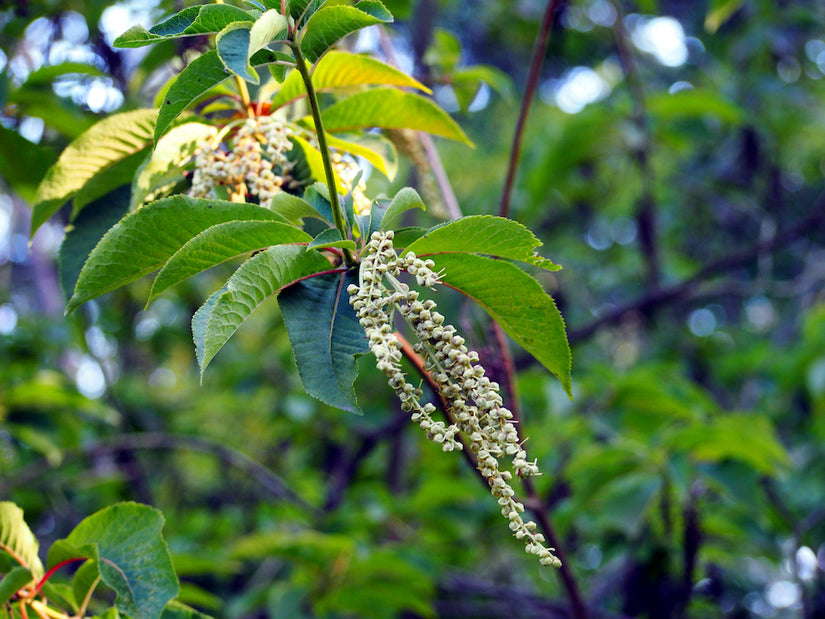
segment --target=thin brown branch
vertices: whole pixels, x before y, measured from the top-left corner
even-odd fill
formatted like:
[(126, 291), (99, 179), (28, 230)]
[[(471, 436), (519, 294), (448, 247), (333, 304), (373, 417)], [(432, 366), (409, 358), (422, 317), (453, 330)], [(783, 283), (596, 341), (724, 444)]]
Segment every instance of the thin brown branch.
[(523, 135), (529, 111), (537, 89), (542, 67), (549, 43), (549, 36), (556, 12), (561, 4), (562, 0), (548, 0), (542, 22), (540, 31), (535, 43), (527, 80), (511, 148), (506, 178), (499, 206), (499, 215), (503, 217), (509, 216), (511, 195), (520, 158)]
[(633, 103), (633, 121), (639, 136), (633, 151), (634, 158), (642, 180), (643, 189), (638, 201), (636, 216), (641, 250), (646, 262), (648, 283), (652, 288), (659, 285), (661, 269), (656, 229), (656, 206), (654, 192), (655, 180), (653, 170), (650, 164), (652, 147), (644, 88), (638, 72), (638, 68), (630, 44), (630, 37), (625, 25), (624, 15), (620, 0), (616, 0), (613, 4), (617, 14), (613, 28), (614, 35), (619, 56), (627, 81), (629, 90)]
[(648, 314), (690, 297), (698, 287), (706, 283), (713, 276), (747, 265), (764, 253), (778, 250), (809, 234), (813, 230), (822, 228), (825, 221), (825, 194), (821, 194), (817, 199), (808, 215), (783, 231), (770, 238), (763, 239), (739, 251), (728, 254), (708, 263), (702, 267), (692, 276), (680, 283), (650, 290), (636, 299), (614, 309), (596, 319), (586, 326), (571, 330), (568, 335), (569, 342), (574, 343), (587, 339), (603, 327), (620, 323), (625, 316), (637, 312)]
[[(270, 470), (245, 454), (222, 443), (201, 437), (178, 435), (159, 432), (150, 432), (119, 435), (86, 444), (82, 447), (64, 452), (63, 463), (83, 457), (94, 458), (104, 455), (141, 450), (172, 450), (179, 449), (196, 451), (213, 455), (227, 464), (244, 472), (261, 487), (278, 499), (292, 502), (313, 515), (317, 514), (317, 509), (308, 503), (289, 487), (287, 483)], [(53, 467), (47, 460), (40, 460), (18, 470), (12, 478), (0, 479), (0, 494), (7, 494), (12, 488), (26, 486), (35, 479), (52, 471)]]

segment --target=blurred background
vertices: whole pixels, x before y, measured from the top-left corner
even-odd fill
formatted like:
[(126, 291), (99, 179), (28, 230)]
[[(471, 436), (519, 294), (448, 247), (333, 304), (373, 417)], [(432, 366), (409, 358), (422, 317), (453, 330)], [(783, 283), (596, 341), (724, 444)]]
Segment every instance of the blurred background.
[[(534, 273), (563, 310), (573, 351), (574, 399), (537, 363), (513, 346), (525, 435), (544, 475), (535, 482), (591, 617), (825, 617), (825, 4), (800, 0), (574, 0), (559, 3), (512, 194), (510, 215), (538, 233), (544, 255), (565, 267), (557, 273)], [(92, 512), (118, 500), (155, 504), (166, 516), (165, 533), (183, 584), (181, 599), (216, 617), (566, 617), (571, 608), (557, 571), (539, 566), (509, 534), (489, 493), (462, 459), (441, 452), (404, 419), (382, 377), (364, 358), (360, 365), (361, 418), (328, 408), (303, 393), (275, 301), (263, 305), (216, 358), (200, 386), (189, 327), (191, 316), (227, 273), (207, 273), (186, 282), (145, 309), (148, 279), (87, 304), (67, 319), (55, 261), (64, 232), (65, 212), (42, 227), (29, 245), (29, 200), (63, 147), (107, 113), (150, 106), (157, 90), (210, 41), (195, 37), (135, 50), (113, 50), (109, 43), (132, 24), (151, 25), (187, 4), (168, 0), (21, 0), (0, 3), (0, 496), (20, 504), (44, 549)], [(398, 64), (435, 88), (435, 97), (467, 131), (477, 148), (436, 141), (463, 214), (497, 214), (531, 53), (546, 7), (543, 1), (396, 0), (386, 3), (398, 19), (385, 33), (370, 29), (346, 43), (355, 50), (387, 53), (387, 36)], [(431, 169), (404, 161), (394, 183), (370, 175), (370, 196), (413, 183), (430, 205), (429, 224), (438, 223), (444, 200)], [(496, 373), (494, 336), (483, 313), (448, 296), (454, 318)]]

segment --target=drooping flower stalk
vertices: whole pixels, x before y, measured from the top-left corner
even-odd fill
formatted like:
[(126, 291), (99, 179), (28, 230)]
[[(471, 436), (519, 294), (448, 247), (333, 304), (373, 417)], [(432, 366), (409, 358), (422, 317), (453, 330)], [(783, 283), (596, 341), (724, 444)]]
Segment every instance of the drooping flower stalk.
[[(412, 420), (418, 423), (429, 439), (441, 444), (444, 451), (462, 449), (464, 440), (475, 455), (479, 472), (487, 481), (515, 537), (523, 541), (527, 552), (537, 555), (541, 564), (559, 566), (560, 562), (544, 544), (544, 536), (536, 531), (536, 523), (523, 520), (524, 505), (515, 499), (515, 493), (510, 484), (512, 471), (500, 469), (500, 458), (510, 457), (515, 474), (524, 477), (540, 474), (536, 462), (529, 462), (512, 420), (513, 414), (503, 406), (498, 384), (489, 380), (476, 352), (468, 349), (464, 340), (436, 309), (435, 301), (419, 301), (419, 293), (397, 279), (403, 270), (413, 276), (421, 287), (433, 288), (439, 281), (439, 274), (433, 271), (434, 261), (419, 259), (409, 251), (399, 258), (393, 246), (393, 231), (379, 231), (372, 235), (360, 267), (359, 284), (349, 286), (350, 301), (365, 331), (379, 370), (383, 371), (401, 401), (403, 410), (412, 412)], [(393, 315), (395, 308), (411, 327), (418, 340), (413, 349), (424, 358), (424, 369), (429, 372), (447, 408), (450, 424), (432, 419), (436, 408), (430, 403), (421, 404), (422, 392), (407, 381), (400, 365), (402, 354), (394, 334)]]

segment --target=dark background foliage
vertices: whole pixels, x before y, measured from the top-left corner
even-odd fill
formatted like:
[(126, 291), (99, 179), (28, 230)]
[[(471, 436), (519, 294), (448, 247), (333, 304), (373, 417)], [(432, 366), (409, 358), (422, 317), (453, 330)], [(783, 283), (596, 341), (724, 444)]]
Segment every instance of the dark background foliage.
[[(565, 314), (574, 358), (574, 401), (545, 370), (514, 348), (524, 432), (544, 474), (534, 485), (567, 557), (568, 570), (591, 616), (825, 617), (825, 199), (822, 194), (825, 159), (825, 11), (818, 2), (753, 0), (613, 2), (586, 0), (558, 4), (536, 102), (530, 112), (509, 214), (535, 231), (562, 272), (537, 274)], [(363, 418), (322, 406), (302, 392), (276, 303), (265, 304), (222, 351), (200, 385), (187, 322), (222, 274), (203, 274), (144, 309), (147, 281), (108, 295), (65, 319), (55, 260), (63, 225), (48, 222), (28, 248), (28, 199), (62, 147), (110, 110), (150, 106), (154, 93), (206, 39), (156, 45), (144, 57), (111, 49), (108, 42), (135, 19), (155, 21), (180, 3), (51, 0), (0, 4), (0, 497), (20, 504), (45, 547), (94, 511), (121, 499), (139, 500), (160, 507), (186, 602), (222, 617), (562, 617), (570, 614), (569, 590), (555, 570), (538, 567), (507, 534), (489, 494), (462, 460), (442, 453), (405, 420), (378, 373), (363, 358), (359, 391)], [(429, 82), (478, 146), (437, 143), (463, 214), (497, 214), (530, 57), (545, 7), (543, 2), (395, 1), (387, 4), (400, 17), (389, 33), (400, 60)], [(499, 348), (483, 315), (449, 297), (453, 314), (494, 371), (502, 372)], [(395, 185), (417, 184), (437, 215), (442, 198), (432, 174), (405, 162)], [(481, 92), (472, 66), (489, 65)], [(372, 193), (390, 188), (373, 178)]]

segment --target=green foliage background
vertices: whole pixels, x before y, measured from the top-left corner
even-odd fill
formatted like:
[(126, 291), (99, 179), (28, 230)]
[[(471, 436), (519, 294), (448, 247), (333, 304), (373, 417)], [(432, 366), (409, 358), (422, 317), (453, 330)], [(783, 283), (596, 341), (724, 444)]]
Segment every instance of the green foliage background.
[[(606, 2), (566, 2), (553, 30), (543, 76), (550, 84), (574, 67), (593, 67), (611, 84), (610, 94), (573, 115), (561, 112), (546, 95), (532, 109), (510, 215), (536, 232), (562, 271), (535, 273), (565, 315), (574, 358), (573, 402), (549, 373), (514, 347), (525, 434), (545, 476), (535, 481), (588, 607), (598, 616), (821, 616), (825, 611), (825, 341), (823, 200), (825, 16), (815, 3), (758, 0), (688, 3), (651, 0), (621, 3), (630, 29), (638, 15), (674, 15), (688, 33), (689, 62), (669, 68), (634, 47), (621, 59), (621, 31), (592, 21)], [(502, 529), (496, 506), (469, 467), (427, 442), (405, 417), (368, 357), (360, 361), (358, 391), (363, 418), (345, 414), (312, 400), (302, 389), (276, 303), (264, 304), (215, 359), (201, 387), (188, 325), (192, 313), (232, 271), (222, 267), (186, 282), (143, 309), (151, 285), (147, 279), (88, 304), (66, 320), (53, 258), (57, 226), (47, 223), (27, 255), (28, 201), (59, 150), (99, 118), (78, 94), (75, 102), (53, 83), (71, 78), (88, 87), (96, 80), (124, 93), (123, 109), (151, 106), (151, 78), (176, 55), (205, 47), (206, 39), (159, 43), (138, 62), (111, 50), (97, 26), (107, 2), (66, 0), (2, 7), (0, 42), (7, 61), (0, 76), (0, 168), (10, 229), (0, 259), (0, 326), (17, 321), (0, 339), (0, 496), (21, 506), (44, 549), (88, 515), (121, 499), (159, 507), (186, 603), (224, 617), (565, 616), (568, 606), (557, 572), (540, 569)], [(492, 91), (486, 108), (453, 115), (478, 148), (437, 142), (464, 215), (494, 214), (504, 180), (517, 108), (544, 3), (387, 2), (399, 20), (392, 35), (413, 50), (416, 78), (466, 105), (478, 87), (479, 62)], [(66, 10), (84, 18), (95, 59), (84, 66), (37, 66), (37, 44), (47, 51), (68, 34), (58, 28), (36, 44), (25, 36), (49, 24), (66, 24)], [(501, 370), (493, 333), (482, 313), (447, 295), (444, 299), (494, 373)], [(438, 198), (433, 178), (404, 159), (394, 187), (373, 178), (374, 192), (417, 182), (435, 224)], [(76, 378), (103, 367), (108, 383), (94, 399), (79, 393)], [(42, 118), (45, 130), (36, 144), (20, 136), (25, 118)], [(11, 70), (29, 51), (32, 73)], [(175, 8), (162, 1), (155, 18)]]

